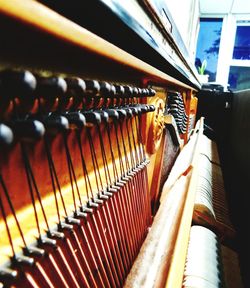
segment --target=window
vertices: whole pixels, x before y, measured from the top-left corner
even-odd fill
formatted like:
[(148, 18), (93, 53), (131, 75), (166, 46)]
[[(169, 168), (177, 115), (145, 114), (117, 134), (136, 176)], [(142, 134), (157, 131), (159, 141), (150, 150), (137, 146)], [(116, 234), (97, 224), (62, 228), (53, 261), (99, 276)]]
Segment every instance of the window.
[(229, 75), (228, 80), (229, 86), (231, 90), (242, 90), (250, 88), (250, 20), (241, 20), (236, 22), (236, 30), (233, 51), (232, 58), (230, 64)]
[(196, 54), (196, 64), (195, 62), (196, 67), (200, 66), (203, 60), (207, 59), (207, 65), (205, 73), (209, 75), (209, 82), (215, 81), (216, 77), (217, 66), (219, 50), (221, 34), (222, 22), (222, 18), (200, 18), (200, 28), (197, 45)]
[(237, 27), (236, 33), (235, 40), (233, 55), (233, 59), (242, 60), (250, 60), (250, 24), (247, 20), (247, 22), (239, 23)]
[(230, 66), (229, 79), (230, 89), (234, 91), (235, 90), (242, 90), (249, 89), (250, 77), (250, 67), (232, 66)]

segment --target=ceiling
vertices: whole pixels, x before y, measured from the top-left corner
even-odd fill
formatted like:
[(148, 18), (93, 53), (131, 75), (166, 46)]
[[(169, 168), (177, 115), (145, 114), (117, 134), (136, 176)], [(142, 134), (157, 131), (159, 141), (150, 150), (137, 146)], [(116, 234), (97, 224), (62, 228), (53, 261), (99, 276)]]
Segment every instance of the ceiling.
[(230, 13), (237, 14), (250, 14), (250, 1), (248, 0), (200, 0), (200, 10), (201, 14), (226, 14)]

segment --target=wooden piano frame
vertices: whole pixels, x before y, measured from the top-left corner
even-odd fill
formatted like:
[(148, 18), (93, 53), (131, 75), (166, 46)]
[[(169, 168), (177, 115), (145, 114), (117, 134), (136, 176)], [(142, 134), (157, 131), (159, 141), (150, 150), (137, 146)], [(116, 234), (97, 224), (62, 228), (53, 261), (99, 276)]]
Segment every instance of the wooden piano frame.
[[(167, 91), (179, 91), (185, 99), (185, 106), (188, 119), (196, 113), (197, 100), (195, 97), (196, 89), (166, 74), (146, 63), (70, 21), (35, 1), (31, 0), (0, 0), (0, 23), (1, 29), (0, 68), (12, 68), (27, 69), (35, 73), (41, 73), (47, 75), (68, 75), (114, 82), (143, 87), (155, 87), (164, 92), (162, 98), (166, 97)], [(196, 179), (196, 154), (199, 146), (198, 142), (191, 166), (182, 176), (187, 178), (183, 195), (178, 205), (173, 205), (176, 201), (175, 196), (170, 193), (170, 188), (163, 188), (162, 197), (171, 211), (171, 206), (175, 207), (173, 211), (166, 214), (171, 227), (165, 228), (168, 233), (164, 246), (167, 250), (162, 268), (163, 273), (162, 279), (158, 279), (156, 287), (176, 288), (181, 287), (189, 234), (192, 218), (194, 203)], [(155, 189), (154, 185), (159, 188), (160, 177), (152, 185), (152, 178), (155, 172), (161, 170), (163, 145), (162, 143), (156, 152), (148, 155), (150, 162), (148, 169), (150, 192)], [(184, 145), (188, 142), (190, 134), (187, 132), (181, 136)], [(198, 133), (202, 133), (202, 120), (199, 128), (197, 128)], [(159, 191), (152, 192), (160, 195)]]

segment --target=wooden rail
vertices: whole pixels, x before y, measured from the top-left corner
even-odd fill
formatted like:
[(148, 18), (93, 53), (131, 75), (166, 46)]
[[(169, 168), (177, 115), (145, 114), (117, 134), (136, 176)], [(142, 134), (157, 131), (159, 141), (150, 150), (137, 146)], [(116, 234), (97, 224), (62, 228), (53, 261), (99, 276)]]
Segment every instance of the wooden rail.
[[(103, 70), (103, 74), (112, 73), (112, 77), (116, 77), (116, 74), (122, 73), (124, 79), (128, 78), (143, 81), (148, 80), (171, 85), (173, 87), (195, 90), (194, 88), (181, 82), (146, 63), (108, 42), (43, 5), (33, 0), (12, 0), (8, 1), (4, 0), (0, 0), (0, 19), (2, 15), (17, 22), (11, 29), (20, 29), (20, 27), (31, 29), (27, 34), (24, 33), (20, 39), (17, 33), (15, 41), (16, 48), (15, 50), (18, 54), (18, 45), (24, 45), (27, 41), (32, 47), (32, 54), (36, 53), (36, 42), (35, 34), (38, 32), (42, 33), (39, 41), (41, 41), (39, 52), (44, 53), (42, 50), (47, 49), (46, 53), (55, 54), (49, 56), (58, 58), (61, 52), (64, 57), (70, 57), (70, 65), (77, 65), (77, 60), (80, 71), (82, 68), (89, 73), (95, 69)], [(58, 51), (54, 51), (52, 44), (48, 36), (53, 38), (54, 47), (60, 44), (57, 48)], [(68, 63), (67, 59), (60, 59), (57, 61)], [(66, 46), (67, 54), (60, 50)], [(3, 33), (2, 40), (6, 38)], [(7, 48), (8, 41), (4, 43)], [(105, 67), (101, 67), (104, 63)]]

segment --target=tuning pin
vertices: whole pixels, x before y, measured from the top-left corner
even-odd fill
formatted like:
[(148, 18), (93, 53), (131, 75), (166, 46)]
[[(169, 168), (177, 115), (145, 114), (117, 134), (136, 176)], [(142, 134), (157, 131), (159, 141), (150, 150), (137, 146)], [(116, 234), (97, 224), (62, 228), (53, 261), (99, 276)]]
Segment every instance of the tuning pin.
[(42, 97), (46, 97), (48, 98), (53, 97), (51, 98), (57, 97), (65, 93), (67, 89), (67, 85), (65, 80), (63, 78), (59, 77), (40, 77), (38, 80), (37, 91)]
[(78, 227), (81, 223), (82, 222), (78, 219), (73, 217), (67, 216), (66, 218), (65, 216), (65, 221), (67, 224), (74, 225), (78, 225)]
[(109, 121), (109, 115), (107, 111), (103, 110), (97, 110), (99, 111), (95, 111), (100, 114), (101, 118), (102, 121), (106, 123), (110, 122)]
[(43, 248), (47, 246), (49, 246), (55, 248), (57, 247), (57, 243), (55, 239), (52, 239), (48, 237), (44, 236), (40, 237), (38, 237), (37, 240), (38, 246)]
[(12, 259), (12, 261), (14, 265), (14, 266), (24, 264), (30, 266), (32, 266), (34, 263), (34, 259), (30, 257), (22, 255), (17, 255), (19, 256), (14, 256)]
[(108, 82), (102, 81), (104, 82), (99, 82), (100, 88), (100, 92), (103, 97), (110, 97), (111, 87), (111, 86)]
[(115, 85), (111, 84), (110, 97), (114, 97), (115, 96), (117, 92), (116, 93), (116, 89)]
[(69, 123), (70, 127), (71, 128), (75, 128), (75, 127), (79, 129), (80, 129), (85, 126), (86, 126), (86, 119), (84, 115), (82, 113), (78, 112), (70, 112), (64, 115), (67, 119)]
[(87, 110), (95, 108), (97, 100), (99, 101), (100, 97), (96, 97), (99, 96), (100, 88), (99, 82), (95, 80), (85, 80), (86, 87), (86, 91), (84, 95), (83, 102), (83, 109), (87, 109)]
[(138, 97), (139, 93), (139, 91), (137, 87), (132, 87), (132, 91), (134, 91), (132, 93), (133, 97)]
[(64, 116), (59, 115), (55, 114), (52, 114), (45, 118), (43, 122), (46, 128), (46, 132), (50, 133), (51, 134), (55, 134), (59, 131), (65, 131), (69, 129), (69, 123), (68, 119)]
[(0, 109), (7, 109), (11, 100), (12, 100), (15, 105), (15, 109), (17, 109), (18, 113), (25, 113), (29, 112), (33, 108), (35, 101), (35, 97), (34, 93), (36, 86), (36, 79), (32, 73), (28, 71), (3, 70), (5, 71), (0, 72), (0, 100), (2, 108)]
[(39, 77), (38, 80), (36, 92), (38, 97), (40, 101), (40, 107), (42, 107), (45, 111), (50, 112), (51, 112), (55, 111), (58, 107), (59, 102), (59, 98), (62, 104), (63, 101), (63, 97), (67, 97), (65, 95), (67, 89), (67, 85), (65, 80), (63, 78), (59, 77)]
[(67, 84), (67, 92), (66, 92), (68, 96), (73, 98), (73, 102), (72, 107), (73, 109), (77, 109), (81, 104), (83, 100), (84, 94), (86, 91), (86, 85), (85, 81), (80, 78), (74, 77), (71, 78), (65, 78), (65, 80)]
[(13, 139), (13, 133), (11, 129), (9, 127), (2, 123), (0, 123), (0, 144), (3, 145), (10, 145), (12, 143)]
[(86, 119), (87, 125), (97, 125), (98, 123), (98, 126), (101, 122), (101, 115), (99, 113), (90, 111), (86, 111), (82, 113), (84, 114), (82, 115), (84, 115)]
[(148, 88), (148, 96), (151, 97), (155, 96), (156, 92), (154, 89), (150, 88)]
[(137, 88), (138, 90), (138, 96), (141, 97), (143, 96), (143, 89), (139, 87)]
[(58, 96), (58, 106), (57, 110), (61, 112), (66, 111), (67, 111), (73, 108), (74, 110), (79, 107), (82, 103), (84, 94), (86, 90), (86, 85), (84, 81), (82, 79), (78, 78), (72, 78), (74, 77), (70, 78), (62, 79), (65, 81), (67, 88), (65, 93), (59, 93)]
[(125, 93), (124, 93), (127, 98), (130, 98), (133, 94), (133, 88), (129, 86), (125, 85), (127, 86), (124, 86)]
[(119, 97), (124, 97), (125, 94), (125, 90), (123, 86), (121, 85), (114, 85), (116, 90), (116, 94), (115, 95)]
[(0, 280), (1, 278), (6, 279), (15, 279), (17, 277), (18, 273), (17, 271), (9, 268), (3, 267), (1, 267), (0, 270)]
[(86, 86), (86, 93), (89, 94), (95, 95), (100, 92), (100, 85), (98, 81), (94, 80), (85, 80)]
[(142, 114), (149, 112), (149, 108), (148, 105), (142, 104), (140, 104), (140, 109)]
[(143, 114), (145, 113), (154, 111), (155, 109), (154, 105), (140, 104), (135, 104), (137, 105), (130, 106), (128, 107), (132, 110), (132, 114), (134, 115), (138, 115)]
[(45, 255), (45, 250), (42, 249), (37, 247), (31, 246), (29, 247), (27, 247), (23, 248), (23, 253), (27, 256), (36, 256), (41, 257)]
[(120, 119), (119, 118), (119, 115), (117, 111), (117, 109), (106, 109), (104, 110), (108, 115), (109, 119), (116, 120)]
[(36, 87), (36, 79), (32, 73), (28, 71), (3, 70), (5, 71), (0, 72), (1, 86), (1, 94), (3, 94), (3, 97), (8, 97), (12, 99), (16, 97), (34, 97), (33, 93)]
[(132, 112), (132, 115), (138, 115), (138, 111), (135, 107), (131, 106), (133, 107), (130, 106), (129, 108)]
[(148, 105), (149, 109), (149, 112), (151, 112), (155, 111), (155, 106), (153, 105)]
[(142, 105), (137, 105), (135, 106), (138, 111), (138, 115), (142, 114)]
[(97, 106), (100, 107), (103, 109), (110, 107), (112, 107), (116, 105), (117, 103), (116, 90), (115, 85), (111, 84), (109, 84), (110, 86), (110, 88), (109, 92), (106, 96), (106, 97), (103, 95), (104, 96), (100, 102), (101, 105)]
[(126, 117), (130, 117), (131, 114), (132, 116), (132, 110), (128, 108), (123, 108), (125, 109), (116, 109), (117, 113), (118, 111), (119, 119), (120, 119), (122, 120), (126, 118)]
[(14, 134), (15, 135), (19, 138), (25, 141), (27, 141), (38, 140), (42, 138), (45, 133), (45, 129), (43, 124), (39, 121), (37, 120), (33, 120), (29, 119), (27, 120), (16, 120), (12, 122), (10, 122), (10, 125), (13, 130)]
[(60, 232), (65, 230), (72, 231), (74, 227), (72, 227), (74, 226), (70, 224), (65, 222), (60, 221), (60, 223), (58, 225), (58, 231)]
[(130, 107), (131, 111), (132, 109), (132, 114), (134, 115), (138, 115), (140, 110), (138, 109), (140, 108), (134, 107)]
[(141, 89), (142, 93), (141, 96), (143, 97), (147, 97), (149, 93), (148, 89), (147, 88), (143, 88)]
[(116, 90), (116, 92), (114, 96), (113, 105), (114, 106), (120, 106), (122, 103), (125, 96), (125, 90), (123, 86), (121, 85), (114, 85)]
[(91, 200), (90, 199), (87, 203), (88, 207), (91, 208), (98, 208), (99, 206), (99, 204)]
[(82, 212), (78, 210), (79, 211), (75, 211), (74, 213), (74, 217), (77, 218), (81, 218), (86, 219), (87, 217), (87, 213)]
[(53, 239), (57, 239), (62, 240), (60, 239), (65, 239), (65, 237), (64, 233), (54, 230), (48, 230), (46, 234), (47, 234), (47, 237), (51, 239), (51, 238)]
[(104, 106), (108, 103), (108, 99), (110, 98), (111, 90), (111, 85), (107, 82), (103, 81), (101, 82), (100, 80), (99, 85), (100, 88), (99, 93), (95, 94), (93, 98), (93, 107), (90, 108), (98, 109)]

